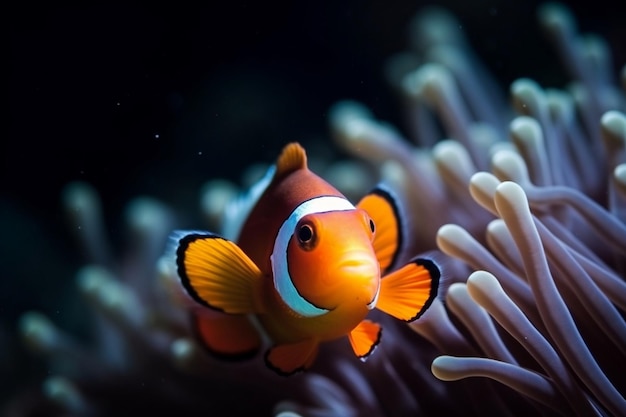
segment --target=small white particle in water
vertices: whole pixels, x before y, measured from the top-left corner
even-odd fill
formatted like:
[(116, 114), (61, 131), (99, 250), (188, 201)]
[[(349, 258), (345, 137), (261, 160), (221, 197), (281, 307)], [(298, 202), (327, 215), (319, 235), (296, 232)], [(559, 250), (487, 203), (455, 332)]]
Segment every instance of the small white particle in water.
[(159, 134), (155, 134), (154, 136), (157, 140), (160, 136)]
[(117, 102), (116, 105), (119, 106), (122, 104), (119, 102)]
[(202, 151), (200, 151), (199, 150), (198, 155), (202, 155)]

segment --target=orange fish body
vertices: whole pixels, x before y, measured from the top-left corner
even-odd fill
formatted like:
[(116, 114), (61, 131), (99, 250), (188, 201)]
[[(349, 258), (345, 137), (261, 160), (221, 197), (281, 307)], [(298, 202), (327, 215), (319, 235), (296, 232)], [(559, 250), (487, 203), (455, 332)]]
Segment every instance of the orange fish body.
[(309, 368), (313, 363), (320, 343), (347, 335), (356, 355), (363, 360), (369, 356), (381, 340), (381, 326), (366, 319), (368, 311), (377, 308), (402, 320), (411, 321), (420, 316), (436, 296), (440, 272), (431, 260), (417, 259), (381, 278), (391, 267), (402, 243), (402, 228), (395, 203), (388, 193), (377, 190), (366, 196), (355, 207), (338, 191), (307, 168), (306, 155), (301, 145), (293, 143), (286, 146), (277, 161), (273, 178), (248, 216), (235, 243), (210, 233), (196, 232), (175, 232), (176, 262), (182, 285), (193, 299), (204, 306), (225, 313), (217, 315), (194, 312), (194, 322), (200, 340), (212, 353), (227, 357), (244, 357), (256, 353), (263, 343), (258, 327), (267, 335), (273, 345), (265, 355), (267, 365), (284, 376)]

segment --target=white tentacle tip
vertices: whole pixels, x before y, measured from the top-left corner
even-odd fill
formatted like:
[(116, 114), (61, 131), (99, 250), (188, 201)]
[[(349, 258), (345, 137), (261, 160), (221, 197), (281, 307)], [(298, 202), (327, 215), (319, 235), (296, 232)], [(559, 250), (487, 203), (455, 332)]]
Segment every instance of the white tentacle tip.
[(509, 130), (512, 137), (516, 144), (524, 146), (532, 146), (540, 149), (543, 145), (543, 133), (540, 125), (534, 117), (524, 116), (518, 116), (510, 124)]
[(562, 4), (555, 2), (549, 2), (539, 7), (538, 14), (540, 22), (546, 29), (557, 32), (571, 33), (576, 30), (576, 22), (570, 10)]
[(453, 242), (457, 242), (463, 240), (467, 233), (467, 231), (460, 226), (455, 224), (445, 224), (440, 227), (437, 232), (437, 238), (438, 242), (441, 239), (447, 241)]
[(154, 199), (147, 197), (139, 197), (132, 200), (126, 209), (126, 217), (128, 222), (135, 231), (141, 233), (149, 233), (167, 223), (167, 213), (165, 208), (161, 203)]
[(440, 64), (429, 63), (423, 65), (416, 70), (406, 75), (402, 83), (404, 91), (411, 97), (424, 99), (429, 102), (435, 102), (440, 97), (443, 92), (452, 88), (453, 82), (453, 78), (449, 70)]
[(605, 140), (610, 142), (611, 146), (619, 149), (626, 145), (626, 115), (616, 110), (605, 112), (601, 119), (601, 125)]
[(496, 208), (502, 217), (507, 213), (511, 211), (520, 212), (520, 210), (528, 211), (529, 207), (526, 194), (520, 185), (511, 181), (504, 181), (496, 189), (494, 200)]
[(468, 290), (472, 294), (470, 289), (480, 288), (488, 292), (501, 289), (501, 285), (497, 279), (494, 275), (486, 271), (479, 270), (472, 273), (468, 278), (467, 282)]
[(45, 380), (43, 384), (43, 391), (45, 396), (54, 402), (67, 410), (74, 412), (85, 412), (86, 404), (81, 394), (74, 384), (67, 378), (59, 376), (52, 376)]
[(541, 88), (535, 81), (527, 78), (522, 78), (513, 82), (510, 88), (511, 95), (513, 99), (513, 102), (518, 112), (525, 115), (539, 113), (543, 113), (547, 107), (547, 102), (544, 91)]
[(487, 172), (476, 172), (470, 179), (469, 191), (473, 199), (485, 209), (496, 215), (498, 215), (494, 202), (495, 191), (501, 183), (499, 179), (492, 174)]
[(463, 378), (463, 376), (458, 375), (458, 362), (460, 359), (455, 357), (446, 355), (442, 355), (434, 359), (431, 365), (431, 371), (434, 376), (440, 380), (445, 381), (455, 381)]
[(521, 156), (517, 153), (510, 150), (500, 150), (493, 155), (491, 160), (494, 172), (498, 178), (504, 181), (514, 181), (521, 184), (529, 184), (530, 180), (526, 164)]
[(58, 333), (55, 327), (49, 319), (45, 315), (33, 311), (23, 314), (19, 321), (19, 330), (26, 345), (34, 351), (45, 352), (55, 345), (58, 339)]

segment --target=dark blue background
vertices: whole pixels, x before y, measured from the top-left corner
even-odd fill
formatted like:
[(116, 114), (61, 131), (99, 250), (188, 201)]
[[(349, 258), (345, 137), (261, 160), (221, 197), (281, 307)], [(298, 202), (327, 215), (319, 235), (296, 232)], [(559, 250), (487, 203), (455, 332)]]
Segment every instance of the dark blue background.
[[(242, 167), (260, 159), (271, 160), (283, 142), (327, 137), (326, 111), (334, 101), (349, 97), (365, 102), (380, 117), (397, 122), (395, 102), (383, 78), (382, 67), (386, 57), (406, 47), (406, 24), (422, 3), (415, 1), (366, 1), (346, 0), (337, 2), (294, 2), (290, 5), (255, 2), (221, 2), (194, 8), (126, 5), (43, 6), (15, 11), (9, 18), (9, 134), (1, 143), (3, 191), (39, 216), (56, 207), (60, 186), (76, 178), (92, 182), (103, 194), (107, 203), (119, 205), (141, 190), (166, 199), (176, 198), (181, 189), (197, 189), (198, 183), (217, 175), (235, 177)], [(505, 89), (514, 78), (530, 75), (544, 85), (563, 85), (565, 74), (537, 28), (534, 13), (537, 2), (507, 2), (502, 0), (459, 2), (450, 0), (438, 3), (454, 11), (474, 46)], [(583, 30), (601, 33), (615, 45), (624, 44), (623, 14), (603, 0), (587, 5), (571, 4)], [(625, 62), (623, 49), (616, 60), (618, 64)]]

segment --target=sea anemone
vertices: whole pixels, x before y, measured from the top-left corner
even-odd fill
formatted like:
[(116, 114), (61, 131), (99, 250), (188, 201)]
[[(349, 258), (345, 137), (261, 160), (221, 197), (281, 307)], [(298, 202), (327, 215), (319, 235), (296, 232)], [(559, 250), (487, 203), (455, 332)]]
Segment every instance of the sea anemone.
[[(626, 122), (624, 93), (614, 84), (609, 49), (598, 36), (582, 37), (576, 32), (573, 18), (563, 5), (547, 4), (539, 9), (539, 20), (575, 80), (566, 90), (545, 89), (530, 79), (517, 79), (510, 88), (511, 109), (461, 33), (452, 15), (436, 7), (421, 11), (412, 22), (412, 49), (389, 60), (389, 82), (404, 102), (409, 127), (406, 134), (375, 118), (364, 105), (350, 101), (340, 102), (330, 110), (330, 129), (336, 144), (355, 158), (352, 162), (326, 167), (320, 173), (355, 198), (380, 178), (394, 188), (403, 201), (412, 237), (404, 258), (428, 251), (442, 263), (444, 276), (441, 294), (422, 318), (409, 325), (376, 315), (385, 328), (383, 344), (365, 364), (355, 360), (344, 340), (325, 344), (312, 371), (286, 378), (272, 374), (260, 360), (226, 364), (206, 355), (194, 340), (185, 304), (168, 263), (160, 258), (169, 232), (176, 224), (171, 212), (159, 202), (145, 197), (132, 201), (127, 210), (129, 246), (123, 259), (116, 259), (109, 244), (96, 191), (86, 184), (69, 184), (64, 195), (65, 206), (90, 263), (79, 272), (76, 284), (94, 312), (92, 347), (86, 347), (38, 312), (27, 312), (19, 323), (26, 345), (49, 358), (51, 374), (39, 395), (28, 392), (11, 403), (8, 415), (134, 415), (138, 413), (188, 415), (276, 414), (281, 416), (470, 415), (625, 415), (626, 309)], [(208, 182), (200, 201), (209, 228), (228, 232), (237, 223), (228, 210), (240, 191), (234, 184), (221, 180)], [(626, 66), (621, 71), (621, 83), (626, 90)], [(344, 182), (365, 175), (367, 180)]]
[[(440, 251), (467, 264), (469, 273), (451, 277), (442, 307), (410, 327), (434, 344), (443, 355), (432, 361), (432, 373), (439, 379), (449, 381), (478, 376), (489, 377), (524, 395), (534, 407), (568, 415), (625, 414), (625, 379), (618, 369), (625, 359), (626, 343), (624, 264), (626, 252), (626, 227), (623, 221), (626, 120), (623, 95), (611, 82), (607, 47), (596, 37), (583, 38), (575, 32), (573, 19), (562, 5), (548, 4), (539, 9), (539, 19), (577, 80), (567, 90), (543, 89), (531, 79), (519, 79), (512, 84), (510, 92), (514, 110), (519, 114), (506, 123), (507, 109), (498, 107), (502, 100), (491, 97), (492, 91), (448, 14), (434, 9), (419, 16), (416, 25), (428, 63), (407, 71), (402, 66), (417, 59), (409, 54), (394, 59), (390, 72), (407, 101), (416, 127), (417, 149), (394, 130), (375, 120), (360, 104), (344, 103), (335, 108), (332, 125), (340, 144), (354, 155), (380, 165), (394, 167), (390, 180), (397, 182), (411, 208), (415, 236), (435, 237)], [(439, 122), (451, 139), (437, 141), (435, 124)], [(428, 239), (413, 241), (417, 252), (427, 249)], [(432, 149), (424, 146), (437, 142)]]

